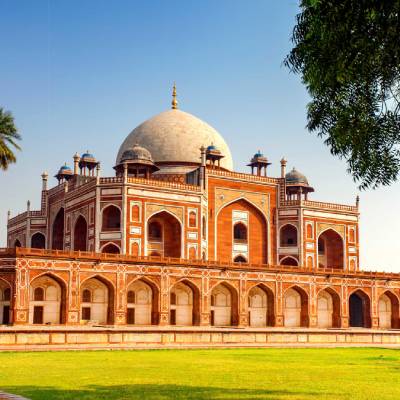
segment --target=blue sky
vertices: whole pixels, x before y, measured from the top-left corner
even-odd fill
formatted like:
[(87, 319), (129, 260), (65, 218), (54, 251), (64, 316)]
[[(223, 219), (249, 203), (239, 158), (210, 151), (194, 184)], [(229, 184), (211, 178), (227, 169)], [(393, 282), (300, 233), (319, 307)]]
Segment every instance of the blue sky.
[[(33, 209), (40, 206), (41, 173), (46, 169), (51, 177), (65, 161), (71, 165), (73, 153), (89, 150), (102, 161), (103, 175), (111, 175), (119, 145), (132, 129), (148, 118), (170, 107), (171, 84), (176, 80), (180, 108), (205, 120), (221, 133), (231, 148), (236, 170), (247, 171), (245, 164), (256, 150), (260, 149), (272, 160), (271, 174), (279, 175), (279, 160), (285, 155), (290, 167), (294, 166), (305, 174), (316, 190), (313, 199), (354, 205), (358, 187), (347, 173), (345, 162), (332, 157), (320, 139), (305, 130), (308, 96), (298, 77), (291, 74), (281, 63), (291, 47), (290, 37), (298, 7), (295, 0), (209, 1), (182, 0), (178, 1), (17, 1), (0, 0), (2, 49), (0, 68), (0, 106), (12, 111), (21, 134), (23, 151), (18, 154), (18, 163), (0, 174), (0, 245), (5, 245), (7, 209), (14, 215), (26, 209), (26, 200), (31, 200)], [(398, 183), (391, 187), (361, 193), (361, 266), (366, 269), (400, 271), (400, 265), (396, 262), (400, 227), (399, 205), (400, 187)], [(53, 185), (57, 182), (52, 177), (49, 184)]]

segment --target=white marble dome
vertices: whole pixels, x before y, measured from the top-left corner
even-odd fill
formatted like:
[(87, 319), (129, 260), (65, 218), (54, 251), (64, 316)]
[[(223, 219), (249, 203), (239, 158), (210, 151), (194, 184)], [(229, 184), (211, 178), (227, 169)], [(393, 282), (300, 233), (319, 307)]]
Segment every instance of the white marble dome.
[(208, 147), (211, 143), (218, 148), (224, 156), (221, 160), (221, 167), (230, 170), (234, 169), (230, 150), (222, 136), (216, 130), (206, 123), (193, 115), (177, 109), (172, 109), (161, 113), (147, 120), (134, 129), (126, 138), (120, 147), (117, 158), (116, 164), (119, 164), (123, 153), (137, 144), (145, 148), (150, 152), (155, 163), (165, 163), (170, 165), (186, 163), (191, 164), (195, 163), (200, 164), (200, 150), (201, 146)]

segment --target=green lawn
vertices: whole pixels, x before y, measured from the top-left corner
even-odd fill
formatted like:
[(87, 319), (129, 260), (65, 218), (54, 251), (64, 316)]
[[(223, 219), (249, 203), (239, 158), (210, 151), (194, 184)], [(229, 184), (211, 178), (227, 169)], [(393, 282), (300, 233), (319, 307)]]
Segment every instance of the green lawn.
[(241, 349), (121, 351), (0, 353), (0, 386), (2, 390), (22, 395), (34, 399), (108, 399), (232, 399), (349, 399), (353, 400), (380, 399), (400, 399), (400, 350), (382, 349), (358, 349)]

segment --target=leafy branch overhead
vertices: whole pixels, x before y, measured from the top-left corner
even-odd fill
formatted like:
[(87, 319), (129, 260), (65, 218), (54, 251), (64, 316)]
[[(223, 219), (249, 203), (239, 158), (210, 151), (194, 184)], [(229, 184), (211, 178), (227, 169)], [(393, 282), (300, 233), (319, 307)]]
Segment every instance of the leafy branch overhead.
[(399, 177), (400, 171), (400, 0), (302, 0), (300, 4), (301, 12), (297, 17), (292, 39), (294, 46), (284, 63), (293, 72), (301, 75), (311, 97), (307, 112), (307, 128), (322, 137), (333, 155), (346, 159), (348, 164), (348, 170), (363, 189), (391, 184)]
[(18, 134), (17, 129), (14, 123), (14, 118), (10, 112), (6, 112), (0, 107), (0, 169), (6, 170), (10, 163), (16, 163), (16, 157), (14, 153), (13, 148), (19, 150), (20, 148), (16, 141), (21, 139), (21, 136)]

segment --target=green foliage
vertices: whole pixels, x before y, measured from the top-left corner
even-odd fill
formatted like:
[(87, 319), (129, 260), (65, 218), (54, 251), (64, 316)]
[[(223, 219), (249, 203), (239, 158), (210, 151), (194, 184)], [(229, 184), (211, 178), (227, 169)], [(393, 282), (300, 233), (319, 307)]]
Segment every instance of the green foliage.
[(292, 72), (300, 74), (312, 98), (308, 106), (308, 129), (322, 137), (334, 155), (347, 160), (349, 171), (362, 189), (391, 184), (399, 177), (400, 169), (400, 0), (302, 0), (300, 4), (301, 12), (297, 17), (292, 39), (294, 46), (284, 63)]
[(17, 129), (14, 123), (14, 119), (11, 113), (3, 111), (3, 108), (0, 108), (0, 169), (6, 170), (10, 163), (16, 163), (16, 157), (12, 149), (13, 146), (16, 149), (20, 150), (20, 148), (16, 142), (16, 140), (20, 140), (21, 136), (18, 134)]
[(0, 353), (0, 382), (1, 390), (22, 395), (33, 400), (144, 400), (166, 399), (185, 400), (189, 399), (308, 400), (387, 400), (400, 398), (399, 372), (400, 350), (355, 348), (305, 349), (272, 349), (228, 349), (101, 351), (41, 352), (16, 352)]

